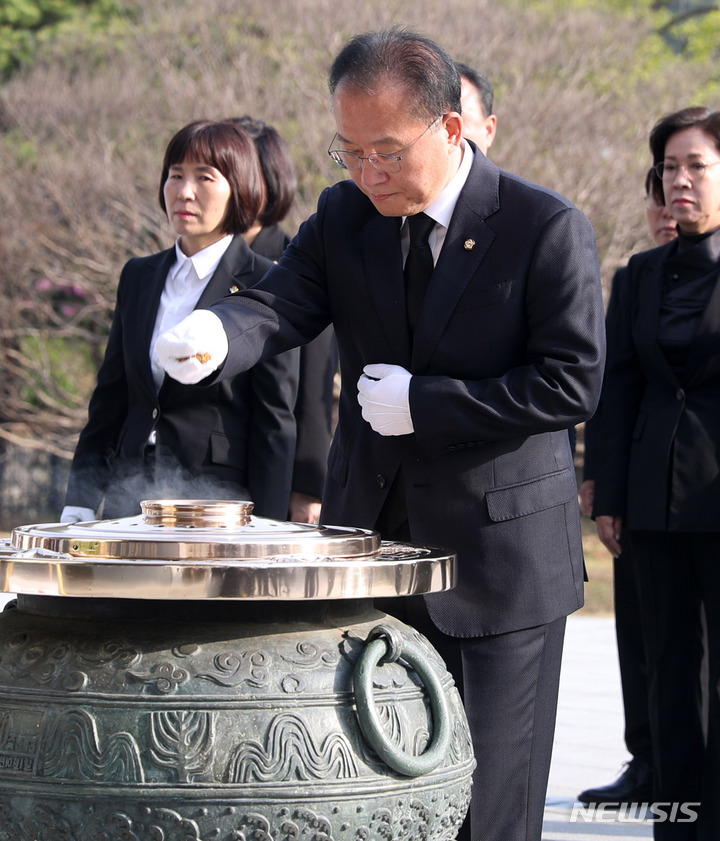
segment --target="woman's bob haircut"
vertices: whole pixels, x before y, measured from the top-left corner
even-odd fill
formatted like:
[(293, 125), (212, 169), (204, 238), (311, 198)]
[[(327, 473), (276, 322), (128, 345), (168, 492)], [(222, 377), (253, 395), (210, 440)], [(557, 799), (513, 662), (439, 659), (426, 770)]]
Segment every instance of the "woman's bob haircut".
[(216, 168), (229, 183), (231, 191), (226, 214), (222, 224), (222, 233), (235, 235), (245, 233), (252, 225), (262, 210), (265, 200), (265, 186), (254, 141), (242, 127), (228, 122), (201, 120), (186, 125), (175, 134), (169, 142), (164, 156), (159, 189), (159, 202), (163, 212), (167, 212), (164, 196), (164, 187), (171, 167), (188, 161), (197, 162)]

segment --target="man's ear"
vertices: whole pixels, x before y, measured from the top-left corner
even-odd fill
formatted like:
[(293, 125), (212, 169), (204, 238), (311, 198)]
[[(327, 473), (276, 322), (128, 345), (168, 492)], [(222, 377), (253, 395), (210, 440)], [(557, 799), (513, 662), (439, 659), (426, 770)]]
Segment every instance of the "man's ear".
[(492, 145), (495, 138), (497, 127), (497, 119), (496, 115), (492, 114), (485, 119), (486, 148), (489, 149)]
[(462, 135), (462, 126), (463, 122), (461, 114), (457, 112), (448, 112), (443, 117), (442, 127), (447, 131), (448, 136), (448, 140), (451, 145), (459, 146)]

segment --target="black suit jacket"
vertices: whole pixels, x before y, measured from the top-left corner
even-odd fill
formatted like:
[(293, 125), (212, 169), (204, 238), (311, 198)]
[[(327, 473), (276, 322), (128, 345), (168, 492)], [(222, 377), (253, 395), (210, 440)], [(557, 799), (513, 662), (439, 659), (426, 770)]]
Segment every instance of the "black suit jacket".
[[(602, 395), (602, 411), (598, 433), (594, 515), (623, 516), (625, 527), (632, 530), (669, 530), (695, 532), (720, 532), (720, 287), (717, 283), (689, 348), (686, 368), (677, 374), (668, 363), (658, 341), (663, 290), (664, 262), (678, 251), (677, 240), (631, 257), (625, 281), (616, 287), (617, 304), (608, 315), (608, 360)], [(684, 254), (691, 272), (693, 262), (698, 262), (697, 272), (708, 272), (707, 260), (715, 263), (714, 273), (720, 276), (720, 231)]]
[[(105, 496), (104, 516), (112, 517), (139, 513), (139, 501), (149, 492), (208, 498), (215, 496), (252, 497), (258, 516), (286, 519), (295, 445), (294, 405), (297, 391), (299, 353), (293, 350), (259, 364), (248, 371), (209, 388), (183, 385), (166, 376), (158, 394), (150, 366), (150, 345), (159, 302), (175, 253), (174, 248), (153, 255), (128, 261), (122, 272), (117, 293), (117, 302), (105, 356), (89, 406), (89, 419), (79, 438), (71, 470), (65, 504), (97, 509)], [(235, 236), (198, 301), (197, 308), (206, 308), (235, 288), (243, 289), (260, 279), (271, 263), (251, 251), (241, 236)], [(146, 446), (152, 430), (156, 432), (155, 466), (163, 482), (149, 483), (145, 474)]]
[[(567, 429), (591, 415), (598, 399), (604, 359), (603, 307), (594, 232), (587, 218), (563, 197), (502, 171), (478, 153), (460, 195), (424, 303), (412, 343), (407, 329), (400, 236), (400, 219), (381, 216), (352, 181), (344, 181), (322, 192), (316, 214), (305, 222), (279, 262), (254, 289), (214, 306), (230, 338), (230, 352), (220, 376), (233, 375), (268, 354), (308, 341), (333, 322), (339, 347), (342, 382), (338, 425), (331, 449), (323, 507), (323, 522), (373, 528), (395, 477), (402, 464), (412, 541), (450, 547), (458, 552), (458, 584), (454, 590), (425, 597), (432, 619), (443, 632), (457, 636), (494, 634), (543, 624), (577, 609), (583, 602), (583, 562), (577, 488)], [(363, 420), (357, 400), (357, 380), (367, 363), (394, 363), (411, 370), (410, 405), (415, 432), (408, 436), (382, 437)]]
[[(331, 325), (308, 344), (300, 347), (300, 375), (295, 412), (297, 435), (292, 487), (293, 491), (321, 499), (326, 475), (328, 453), (330, 448), (334, 426), (334, 379), (338, 369), (338, 352), (333, 329)], [(273, 261), (278, 260), (291, 240), (278, 224), (261, 229), (251, 244), (251, 250)]]

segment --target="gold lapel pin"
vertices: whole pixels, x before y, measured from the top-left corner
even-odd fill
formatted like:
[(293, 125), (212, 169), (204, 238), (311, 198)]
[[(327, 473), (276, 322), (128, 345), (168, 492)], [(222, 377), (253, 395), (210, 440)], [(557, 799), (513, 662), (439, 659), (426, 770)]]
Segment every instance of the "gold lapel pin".
[(464, 246), (465, 250), (469, 251), (473, 250), (476, 244), (475, 240), (470, 238), (466, 240), (465, 239)]

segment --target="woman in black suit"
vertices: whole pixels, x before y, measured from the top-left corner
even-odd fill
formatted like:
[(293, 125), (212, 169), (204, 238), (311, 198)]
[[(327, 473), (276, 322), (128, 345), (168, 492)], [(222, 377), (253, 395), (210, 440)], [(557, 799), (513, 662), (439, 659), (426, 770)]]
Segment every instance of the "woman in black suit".
[[(300, 348), (300, 379), (295, 414), (297, 429), (297, 439), (289, 516), (290, 520), (302, 522), (318, 522), (328, 457), (334, 426), (334, 381), (338, 366), (338, 352), (333, 327), (329, 326), (319, 336)], [(266, 187), (266, 199), (259, 217), (243, 235), (253, 251), (274, 261), (280, 259), (291, 238), (280, 225), (292, 206), (297, 188), (297, 178), (288, 146), (276, 129), (263, 121), (246, 115), (232, 120), (247, 131), (255, 142)]]
[(207, 387), (182, 385), (165, 375), (154, 354), (155, 338), (194, 310), (256, 283), (272, 263), (251, 251), (242, 236), (255, 220), (264, 203), (265, 189), (254, 142), (242, 128), (224, 122), (196, 121), (182, 128), (169, 142), (162, 167), (158, 200), (177, 237), (174, 247), (154, 255), (130, 260), (122, 271), (108, 345), (89, 407), (89, 417), (76, 448), (61, 520), (94, 519), (104, 498), (104, 518), (139, 514), (141, 499), (163, 497), (252, 499), (258, 516), (285, 519), (288, 509), (295, 444), (294, 406), (297, 392), (299, 351), (279, 355), (227, 381)]
[[(616, 557), (621, 553), (620, 534), (628, 541), (638, 568), (643, 629), (648, 660), (649, 705), (654, 765), (654, 801), (679, 805), (666, 808), (669, 818), (654, 824), (655, 839), (720, 839), (720, 539), (720, 221), (720, 112), (691, 107), (661, 118), (649, 137), (657, 178), (654, 187), (678, 223), (678, 239), (631, 258), (612, 326), (608, 325), (608, 358), (603, 391), (593, 511), (602, 541)], [(706, 735), (703, 725), (701, 673), (703, 650), (702, 612), (707, 620), (709, 722)]]

